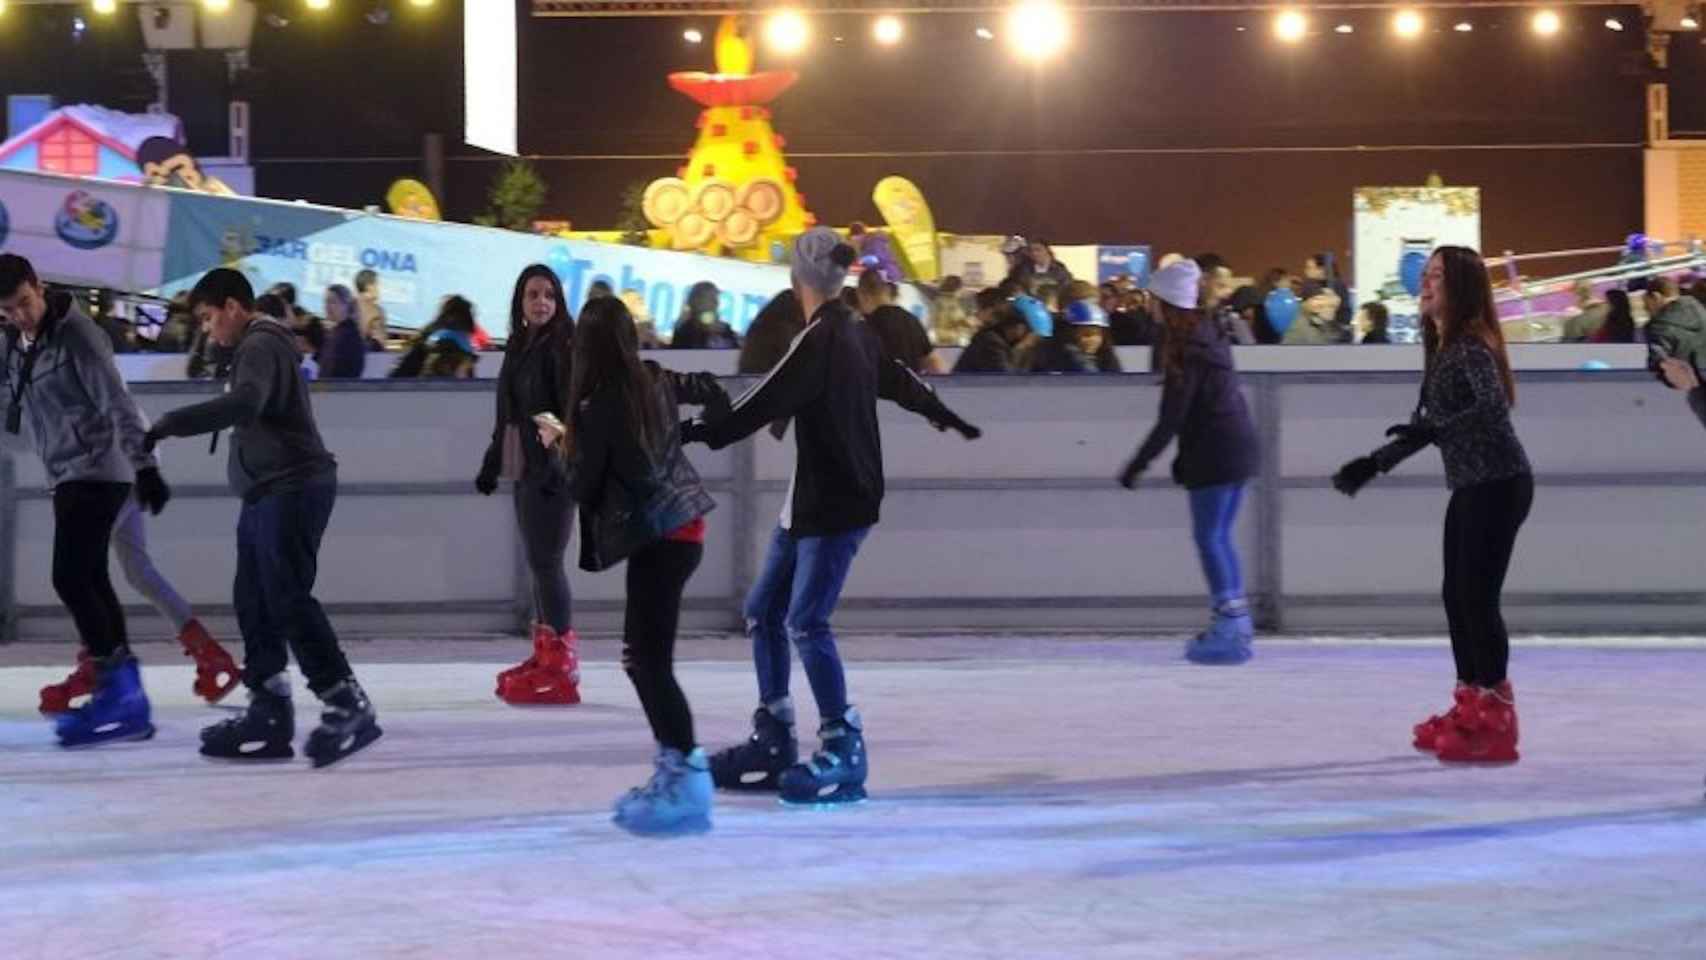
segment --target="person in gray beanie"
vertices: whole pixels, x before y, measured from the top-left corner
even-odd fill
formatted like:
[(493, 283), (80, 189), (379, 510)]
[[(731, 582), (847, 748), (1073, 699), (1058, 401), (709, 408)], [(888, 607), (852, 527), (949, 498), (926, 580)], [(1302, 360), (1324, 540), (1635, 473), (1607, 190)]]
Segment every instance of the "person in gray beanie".
[[(880, 396), (926, 418), (939, 429), (954, 429), (971, 441), (981, 432), (945, 406), (930, 387), (885, 354), (873, 330), (838, 299), (856, 252), (827, 227), (800, 234), (793, 247), (792, 286), (808, 322), (781, 361), (721, 419), (683, 424), (683, 442), (703, 442), (717, 450), (747, 437), (777, 420), (794, 419), (797, 466), (762, 572), (747, 597), (744, 613), (753, 647), (760, 699), (750, 739), (711, 758), (712, 777), (720, 788), (779, 790), (784, 803), (804, 804), (856, 802), (864, 798), (867, 764), (860, 714), (848, 701), (844, 672), (829, 622), (858, 548), (878, 519), (885, 482), (876, 401)], [(807, 763), (797, 763), (793, 705), (789, 696), (790, 640), (797, 645), (819, 710), (822, 746)]]

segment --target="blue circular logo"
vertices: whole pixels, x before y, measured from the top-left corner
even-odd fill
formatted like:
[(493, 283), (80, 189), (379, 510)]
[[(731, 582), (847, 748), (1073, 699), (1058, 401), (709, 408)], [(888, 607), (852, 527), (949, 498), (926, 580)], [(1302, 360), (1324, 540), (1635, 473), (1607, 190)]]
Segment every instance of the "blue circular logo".
[(56, 233), (68, 245), (80, 250), (94, 250), (105, 246), (115, 239), (119, 229), (119, 218), (117, 212), (111, 205), (80, 189), (70, 194), (55, 218)]
[(3, 249), (9, 234), (9, 216), (6, 208), (3, 202), (0, 202), (0, 249)]

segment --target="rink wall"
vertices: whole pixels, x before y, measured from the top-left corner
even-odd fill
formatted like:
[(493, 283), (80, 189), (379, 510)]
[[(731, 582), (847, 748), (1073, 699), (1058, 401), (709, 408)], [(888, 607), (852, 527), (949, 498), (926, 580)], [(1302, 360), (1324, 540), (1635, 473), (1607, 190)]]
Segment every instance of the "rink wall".
[[(1177, 631), (1201, 622), (1205, 606), (1183, 493), (1158, 474), (1133, 494), (1110, 480), (1155, 415), (1160, 393), (1151, 375), (1080, 378), (948, 378), (937, 381), (946, 400), (987, 432), (976, 444), (940, 433), (888, 403), (881, 408), (889, 488), (882, 524), (867, 542), (846, 591), (838, 623), (847, 628)], [(1701, 518), (1706, 517), (1706, 435), (1678, 397), (1639, 372), (1524, 372), (1516, 421), (1538, 473), (1534, 513), (1522, 535), (1506, 592), (1512, 630), (1656, 630), (1706, 627), (1706, 586), (1702, 586)], [(316, 387), (315, 402), (325, 438), (340, 460), (341, 495), (322, 553), (319, 594), (345, 633), (403, 635), (515, 630), (526, 621), (527, 593), (508, 496), (480, 497), (471, 485), (491, 425), (492, 384), (369, 381)], [(1438, 456), (1429, 450), (1352, 501), (1333, 493), (1326, 479), (1341, 462), (1374, 446), (1386, 426), (1407, 416), (1418, 389), (1414, 373), (1249, 373), (1245, 383), (1266, 446), (1264, 472), (1249, 494), (1240, 527), (1248, 585), (1267, 630), (1443, 630), (1438, 598), (1440, 525), (1447, 497)], [(765, 435), (722, 452), (690, 451), (716, 499), (704, 565), (689, 586), (685, 622), (690, 629), (738, 630), (740, 598), (756, 571), (788, 482), (792, 448)], [(206, 438), (164, 445), (164, 469), (176, 493), (167, 513), (149, 522), (156, 562), (212, 622), (229, 632), (236, 504), (224, 486), (224, 446), (211, 458)], [(0, 588), (8, 638), (46, 639), (71, 633), (50, 586), (52, 515), (34, 456), (0, 459)], [(591, 631), (620, 626), (621, 571), (592, 575), (575, 570), (570, 561), (578, 624)], [(151, 415), (210, 394), (206, 384), (141, 383), (133, 389)], [(165, 624), (138, 606), (132, 629), (138, 636), (160, 636)], [(114, 568), (125, 602), (140, 603)]]

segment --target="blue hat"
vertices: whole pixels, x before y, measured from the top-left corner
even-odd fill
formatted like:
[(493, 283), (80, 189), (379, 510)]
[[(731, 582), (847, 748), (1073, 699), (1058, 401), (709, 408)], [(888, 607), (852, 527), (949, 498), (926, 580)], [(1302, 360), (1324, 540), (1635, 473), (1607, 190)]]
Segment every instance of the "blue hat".
[(1089, 326), (1106, 328), (1110, 326), (1107, 316), (1101, 307), (1095, 303), (1086, 300), (1082, 300), (1071, 303), (1066, 312), (1066, 320), (1068, 324), (1076, 326)]
[(1027, 295), (1022, 295), (1014, 298), (1012, 302), (1014, 307), (1035, 333), (1044, 337), (1051, 336), (1053, 331), (1053, 318), (1043, 303), (1035, 298)]

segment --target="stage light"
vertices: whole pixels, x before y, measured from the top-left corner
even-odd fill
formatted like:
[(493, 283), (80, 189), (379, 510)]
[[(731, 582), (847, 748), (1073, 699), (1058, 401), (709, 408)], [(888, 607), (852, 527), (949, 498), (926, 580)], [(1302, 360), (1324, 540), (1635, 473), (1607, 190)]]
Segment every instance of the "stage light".
[(1698, 15), (1694, 12), (1694, 8), (1690, 8), (1689, 12), (1685, 13), (1679, 21), (1679, 25), (1686, 30), (1696, 30), (1700, 29), (1701, 21)]
[(899, 18), (892, 16), (882, 16), (876, 20), (873, 26), (873, 36), (880, 45), (891, 46), (897, 44), (902, 38), (904, 34), (904, 26)]
[(995, 34), (989, 28), (980, 26), (975, 31), (975, 35), (979, 40), (988, 41), (994, 40)]
[(228, 12), (231, 6), (231, 0), (203, 0), (203, 7), (207, 12), (217, 14)]
[(1048, 0), (1028, 0), (1009, 13), (1006, 30), (1010, 45), (1021, 58), (1038, 62), (1051, 58), (1062, 51), (1067, 43), (1069, 32), (1065, 13), (1058, 5)]
[(1621, 32), (1625, 29), (1623, 23), (1619, 20), (1615, 18), (1608, 18), (1604, 23), (1606, 28), (1615, 32)]
[(1419, 36), (1423, 31), (1424, 21), (1420, 13), (1414, 10), (1401, 10), (1395, 16), (1393, 22), (1394, 32), (1400, 37), (1406, 39), (1413, 39)]
[(312, 10), (321, 11), (329, 9), (331, 5), (331, 0), (305, 0), (307, 7)]
[(1541, 10), (1534, 14), (1531, 20), (1531, 27), (1537, 35), (1550, 37), (1560, 32), (1562, 25), (1561, 19), (1555, 11), (1549, 10)]
[(703, 43), (703, 35), (701, 31), (693, 28), (689, 28), (683, 32), (683, 38), (686, 43), (697, 45)]
[(1457, 32), (1462, 33), (1469, 33), (1474, 31), (1474, 25), (1467, 21), (1463, 21), (1456, 24), (1453, 29)]
[(1346, 23), (1342, 23), (1335, 27), (1335, 32), (1342, 35), (1349, 35), (1354, 33), (1354, 29), (1353, 25)]
[(1300, 12), (1293, 10), (1288, 10), (1280, 13), (1275, 19), (1273, 28), (1276, 38), (1285, 43), (1297, 43), (1306, 37), (1308, 26), (1307, 18)]
[(795, 54), (804, 49), (809, 40), (809, 27), (806, 20), (799, 12), (788, 10), (773, 14), (765, 23), (764, 32), (766, 41), (775, 52), (785, 55)]
[(92, 0), (92, 8), (95, 13), (103, 15), (111, 15), (116, 11), (117, 5), (116, 0)]

